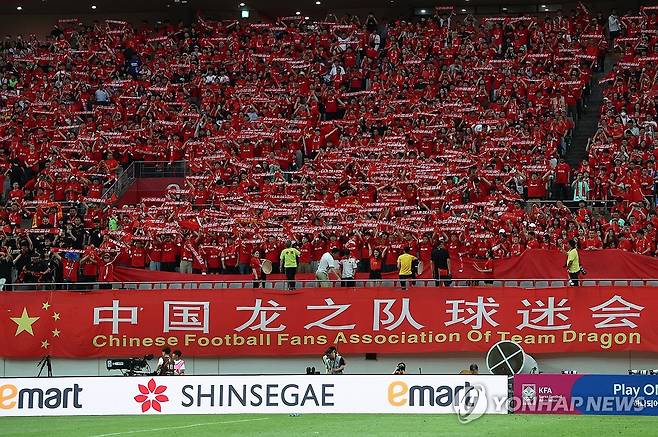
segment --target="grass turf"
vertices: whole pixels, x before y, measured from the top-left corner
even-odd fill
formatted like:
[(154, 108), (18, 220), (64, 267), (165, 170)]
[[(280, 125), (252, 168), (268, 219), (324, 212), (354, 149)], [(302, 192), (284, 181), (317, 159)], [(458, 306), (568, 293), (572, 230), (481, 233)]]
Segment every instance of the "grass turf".
[(468, 424), (460, 424), (455, 415), (392, 415), (338, 414), (332, 415), (310, 414), (293, 417), (286, 415), (264, 415), (243, 414), (239, 415), (195, 415), (64, 417), (37, 417), (29, 418), (7, 417), (0, 420), (0, 436), (101, 436), (105, 437), (122, 436), (160, 436), (171, 433), (194, 436), (307, 436), (311, 437), (370, 436), (443, 436), (466, 435), (470, 437), (489, 436), (531, 436), (548, 435), (555, 437), (592, 436), (596, 435), (623, 436), (654, 435), (658, 426), (658, 418), (648, 417), (610, 416), (539, 415), (484, 416)]

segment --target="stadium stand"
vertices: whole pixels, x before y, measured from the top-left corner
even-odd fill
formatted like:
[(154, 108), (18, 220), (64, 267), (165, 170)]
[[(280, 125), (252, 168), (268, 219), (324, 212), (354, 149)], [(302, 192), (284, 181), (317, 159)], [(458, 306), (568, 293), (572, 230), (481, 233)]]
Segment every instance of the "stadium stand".
[[(452, 256), (477, 259), (517, 257), (527, 249), (567, 249), (569, 239), (577, 238), (582, 249), (615, 248), (655, 256), (657, 219), (654, 207), (656, 85), (656, 10), (648, 7), (636, 16), (627, 16), (612, 48), (622, 48), (621, 61), (602, 80), (606, 95), (599, 129), (586, 148), (590, 157), (575, 167), (566, 162), (574, 131), (587, 105), (595, 71), (603, 71), (609, 47), (605, 24), (582, 7), (569, 14), (535, 17), (460, 17), (441, 7), (432, 18), (379, 24), (373, 16), (366, 19), (329, 17), (323, 22), (310, 22), (298, 16), (280, 18), (274, 23), (220, 22), (198, 17), (190, 27), (172, 24), (135, 26), (117, 19), (86, 25), (74, 20), (61, 20), (46, 39), (19, 36), (1, 43), (0, 163), (5, 171), (3, 205), (0, 213), (4, 266), (1, 273), (12, 283), (12, 265), (17, 282), (112, 281), (113, 264), (170, 271), (181, 268), (181, 260), (195, 272), (247, 273), (254, 249), (276, 266), (285, 240), (298, 240), (304, 265), (312, 265), (328, 248), (337, 246), (366, 261), (374, 248), (383, 252), (384, 270), (391, 269), (405, 245), (426, 262), (437, 239), (444, 239)], [(121, 205), (115, 186), (135, 161), (149, 161), (153, 169), (184, 179), (184, 184), (134, 205)]]

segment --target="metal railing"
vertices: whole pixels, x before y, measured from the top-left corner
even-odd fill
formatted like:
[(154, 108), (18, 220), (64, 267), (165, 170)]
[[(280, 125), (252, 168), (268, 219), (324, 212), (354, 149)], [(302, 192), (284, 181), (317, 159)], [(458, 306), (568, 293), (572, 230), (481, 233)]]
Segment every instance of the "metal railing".
[(135, 163), (133, 162), (127, 167), (123, 170), (119, 176), (110, 187), (105, 190), (102, 196), (103, 199), (108, 199), (115, 195), (117, 199), (122, 196), (130, 187), (136, 178), (135, 169)]
[(165, 161), (137, 161), (133, 162), (135, 169), (135, 178), (146, 178), (183, 177), (191, 175), (192, 172), (187, 164), (187, 161), (182, 160), (173, 162)]
[[(263, 282), (250, 279), (239, 281), (216, 281), (212, 280), (204, 281), (131, 281), (60, 283), (18, 283), (5, 286), (5, 290), (20, 291), (66, 290), (71, 291), (90, 291), (102, 289), (115, 290), (211, 289), (217, 290), (254, 288), (254, 284), (258, 283), (258, 287), (273, 290), (287, 290), (289, 282), (285, 279), (269, 280), (265, 281), (265, 287), (262, 286)], [(407, 287), (419, 287), (423, 288), (436, 287), (466, 288), (473, 287), (512, 287), (530, 289), (565, 287), (569, 285), (569, 279), (450, 279), (424, 279), (407, 280)], [(622, 279), (588, 279), (580, 279), (580, 286), (619, 286), (642, 287), (658, 287), (658, 279), (640, 279), (634, 278)], [(376, 287), (401, 288), (401, 281), (395, 277), (389, 279), (359, 279), (347, 281), (333, 280), (329, 281), (330, 287), (344, 287), (371, 288)], [(296, 289), (313, 288), (321, 287), (318, 280), (295, 280)]]

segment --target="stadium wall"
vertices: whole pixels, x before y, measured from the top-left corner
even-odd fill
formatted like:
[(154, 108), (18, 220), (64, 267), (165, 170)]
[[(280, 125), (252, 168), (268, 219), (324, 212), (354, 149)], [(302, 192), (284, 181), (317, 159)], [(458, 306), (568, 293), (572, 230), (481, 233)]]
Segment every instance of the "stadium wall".
[[(420, 367), (425, 374), (455, 373), (468, 368), (469, 364), (477, 363), (482, 372), (486, 373), (485, 354), (478, 353), (460, 354), (379, 355), (376, 360), (366, 359), (364, 355), (345, 356), (348, 366), (345, 373), (354, 374), (391, 374), (399, 362), (405, 362), (409, 374), (417, 374)], [(630, 369), (651, 369), (658, 368), (658, 354), (650, 353), (608, 352), (595, 354), (560, 354), (535, 356), (541, 371), (545, 373), (559, 373), (563, 370), (573, 370), (579, 373), (624, 374)], [(242, 374), (303, 374), (309, 365), (324, 373), (321, 357), (282, 357), (236, 358), (196, 358), (184, 357), (186, 362), (186, 373), (192, 375)], [(104, 359), (71, 360), (67, 359), (52, 359), (53, 376), (102, 376), (119, 375), (119, 371), (107, 372)], [(32, 377), (37, 375), (38, 371), (37, 365), (39, 360), (23, 360), (1, 359), (0, 364), (0, 377)], [(151, 366), (155, 368), (155, 361), (151, 361)]]

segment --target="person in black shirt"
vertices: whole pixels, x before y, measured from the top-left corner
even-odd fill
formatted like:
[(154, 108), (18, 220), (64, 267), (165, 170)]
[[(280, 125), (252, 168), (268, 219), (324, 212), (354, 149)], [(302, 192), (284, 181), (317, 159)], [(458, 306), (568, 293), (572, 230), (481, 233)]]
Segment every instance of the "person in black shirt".
[(11, 254), (11, 251), (8, 247), (6, 253), (0, 253), (0, 278), (5, 280), (4, 286), (3, 290), (10, 291), (12, 290), (11, 286), (12, 280), (13, 258)]
[(21, 276), (21, 282), (29, 284), (33, 284), (41, 282), (43, 277), (47, 270), (47, 266), (38, 254), (32, 254), (30, 261), (23, 267)]
[(17, 282), (24, 282), (22, 273), (23, 273), (26, 266), (31, 263), (32, 253), (32, 248), (28, 243), (24, 241), (20, 243), (20, 249), (17, 253), (13, 253), (13, 262), (18, 274)]
[[(436, 282), (436, 286), (440, 286), (444, 285), (449, 286), (451, 277), (451, 264), (450, 257), (443, 240), (439, 240), (438, 244), (432, 249), (431, 258), (433, 277)], [(443, 277), (444, 281), (440, 281)]]

